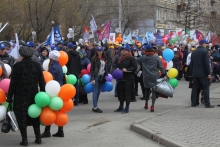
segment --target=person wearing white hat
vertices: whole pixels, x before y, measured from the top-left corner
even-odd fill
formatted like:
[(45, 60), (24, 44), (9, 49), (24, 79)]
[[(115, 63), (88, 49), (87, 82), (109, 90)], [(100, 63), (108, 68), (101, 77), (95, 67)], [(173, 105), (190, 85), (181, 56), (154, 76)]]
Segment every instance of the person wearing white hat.
[[(59, 63), (58, 60), (60, 56), (60, 55), (59, 51), (55, 50), (52, 50), (49, 54), (49, 60), (50, 58), (49, 67), (49, 71), (52, 75), (54, 80), (56, 80), (60, 85), (61, 87), (64, 83), (64, 77), (62, 69), (62, 67)], [(45, 130), (41, 135), (41, 138), (51, 137), (51, 135), (50, 130), (51, 126), (47, 126), (46, 125)], [(63, 127), (58, 127), (58, 131), (57, 133), (52, 135), (54, 137), (64, 137)]]

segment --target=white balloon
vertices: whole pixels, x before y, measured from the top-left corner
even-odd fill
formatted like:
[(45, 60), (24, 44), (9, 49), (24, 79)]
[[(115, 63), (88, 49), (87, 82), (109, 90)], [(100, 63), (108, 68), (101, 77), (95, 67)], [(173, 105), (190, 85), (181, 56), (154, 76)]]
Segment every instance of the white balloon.
[(71, 28), (69, 28), (68, 31), (71, 32), (74, 30)]
[(6, 115), (7, 110), (5, 106), (1, 105), (0, 106), (0, 121), (4, 120), (4, 119)]
[(57, 81), (53, 80), (50, 81), (46, 84), (45, 89), (46, 93), (51, 97), (57, 96), (60, 90), (60, 85)]
[(4, 64), (6, 71), (8, 75), (9, 77), (10, 75), (12, 70), (10, 66), (8, 64)]
[(169, 61), (168, 63), (167, 61), (167, 65), (166, 70), (168, 70), (172, 68), (173, 66), (173, 61)]
[(83, 39), (79, 39), (79, 43), (83, 44), (82, 43), (85, 41)]
[(46, 71), (48, 71), (48, 68), (50, 60), (48, 59), (46, 59), (43, 63), (43, 69)]

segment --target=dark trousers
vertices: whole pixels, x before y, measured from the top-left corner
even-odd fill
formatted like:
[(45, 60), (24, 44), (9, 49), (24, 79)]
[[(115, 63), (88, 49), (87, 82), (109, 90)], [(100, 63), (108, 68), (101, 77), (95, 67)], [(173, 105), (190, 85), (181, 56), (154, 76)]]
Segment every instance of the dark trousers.
[(176, 79), (180, 79), (179, 72), (180, 74), (179, 70), (180, 72), (180, 65), (174, 65), (173, 68), (177, 69), (178, 73), (177, 77), (176, 78)]
[(203, 77), (199, 78), (193, 78), (193, 82), (192, 95), (192, 105), (196, 105), (196, 103), (198, 98), (197, 94), (198, 96), (198, 90), (202, 89), (204, 92), (204, 94), (205, 106), (209, 106), (210, 105), (209, 90), (209, 83), (207, 77)]
[(138, 78), (139, 77), (135, 76), (135, 81), (134, 85), (135, 89), (135, 95), (138, 94)]
[(145, 89), (143, 81), (143, 77), (140, 82), (141, 89), (142, 91), (143, 97), (145, 97)]
[(74, 98), (74, 103), (78, 104), (79, 100), (79, 90), (78, 79), (76, 83), (74, 86), (76, 89), (76, 94)]
[(131, 99), (132, 95), (132, 91), (134, 91), (134, 81), (132, 80), (129, 80), (125, 81), (118, 81), (118, 97), (120, 102), (120, 106), (123, 106), (125, 100), (126, 104), (126, 107), (130, 107), (129, 106)]

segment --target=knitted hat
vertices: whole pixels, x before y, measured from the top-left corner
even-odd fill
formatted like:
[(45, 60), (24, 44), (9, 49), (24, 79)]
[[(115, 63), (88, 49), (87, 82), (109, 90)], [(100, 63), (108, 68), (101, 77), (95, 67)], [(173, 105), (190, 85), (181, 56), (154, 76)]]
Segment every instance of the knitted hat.
[(53, 60), (57, 61), (60, 56), (60, 53), (56, 50), (52, 50), (49, 54), (49, 58)]
[(19, 50), (19, 54), (23, 57), (32, 57), (34, 53), (34, 51), (28, 47), (26, 46), (21, 46)]
[(71, 43), (68, 43), (67, 47), (69, 48), (73, 48), (75, 46)]

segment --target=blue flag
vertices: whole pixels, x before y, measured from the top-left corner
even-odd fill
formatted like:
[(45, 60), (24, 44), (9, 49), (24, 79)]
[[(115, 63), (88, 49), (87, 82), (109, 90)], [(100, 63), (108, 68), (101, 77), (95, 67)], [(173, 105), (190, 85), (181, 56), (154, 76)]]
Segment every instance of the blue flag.
[(53, 45), (59, 43), (60, 42), (64, 43), (63, 42), (62, 36), (60, 32), (59, 27), (57, 24), (52, 30), (48, 36), (45, 42), (44, 41), (44, 45)]
[(149, 32), (146, 32), (146, 38), (148, 42), (148, 43), (153, 40), (155, 39), (153, 38), (155, 38), (153, 33)]
[(136, 40), (140, 42), (142, 42), (143, 39), (138, 35), (137, 37), (136, 35)]

